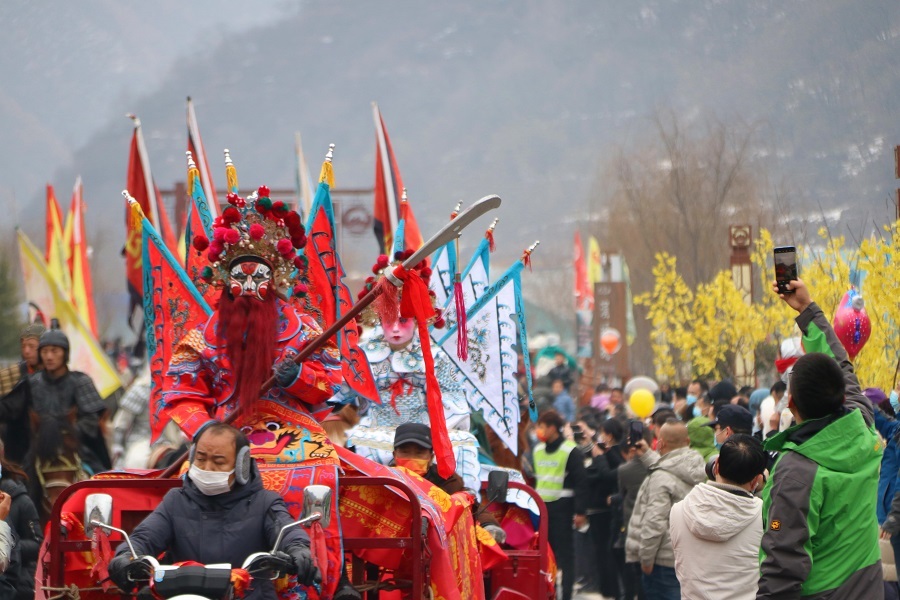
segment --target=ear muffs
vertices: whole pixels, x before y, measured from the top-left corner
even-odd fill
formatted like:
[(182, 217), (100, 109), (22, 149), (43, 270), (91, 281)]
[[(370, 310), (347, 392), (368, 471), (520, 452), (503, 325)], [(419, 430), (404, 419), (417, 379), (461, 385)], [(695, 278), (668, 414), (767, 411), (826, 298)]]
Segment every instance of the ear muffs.
[[(252, 458), (249, 446), (244, 446), (238, 450), (235, 465), (235, 482), (240, 485), (246, 485), (250, 479), (252, 471)], [(190, 445), (189, 456), (189, 464), (193, 465), (196, 448), (196, 443)]]
[(249, 446), (244, 446), (237, 453), (235, 465), (235, 481), (237, 484), (244, 485), (248, 483), (250, 479), (252, 470), (252, 459)]

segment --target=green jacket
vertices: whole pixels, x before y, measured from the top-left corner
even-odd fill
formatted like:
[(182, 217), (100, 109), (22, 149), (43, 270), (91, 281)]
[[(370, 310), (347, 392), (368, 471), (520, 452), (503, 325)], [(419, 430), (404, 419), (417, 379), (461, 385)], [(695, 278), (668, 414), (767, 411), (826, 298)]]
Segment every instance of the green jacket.
[(881, 598), (883, 593), (876, 511), (878, 477), (883, 447), (874, 427), (873, 408), (861, 390), (846, 352), (819, 307), (814, 304), (797, 317), (806, 353), (824, 352), (836, 358), (844, 373), (846, 392), (844, 410), (839, 414), (804, 422), (770, 438), (765, 445), (767, 450), (781, 452), (763, 492), (764, 533), (760, 550), (761, 570), (757, 599), (825, 598), (829, 600)]

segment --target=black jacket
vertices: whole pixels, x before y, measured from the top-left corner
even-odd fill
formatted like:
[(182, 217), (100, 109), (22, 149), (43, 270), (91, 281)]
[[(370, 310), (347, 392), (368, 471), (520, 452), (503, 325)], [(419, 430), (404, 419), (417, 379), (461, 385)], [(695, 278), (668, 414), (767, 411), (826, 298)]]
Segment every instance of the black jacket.
[(6, 521), (12, 526), (19, 538), (19, 545), (23, 565), (30, 569), (33, 576), (38, 554), (39, 548), (43, 540), (43, 534), (37, 510), (28, 493), (26, 485), (9, 477), (1, 477), (0, 482), (0, 491), (7, 493), (11, 496), (11, 506), (9, 515)]
[(601, 455), (590, 458), (589, 462), (586, 467), (586, 483), (585, 487), (587, 495), (586, 503), (588, 515), (603, 512), (607, 512), (611, 509), (607, 499), (618, 491), (617, 481), (618, 473), (618, 467), (624, 462), (622, 447), (618, 445), (610, 448)]
[[(229, 563), (234, 567), (240, 567), (245, 559), (254, 552), (271, 550), (282, 526), (294, 521), (283, 499), (274, 492), (263, 489), (258, 470), (254, 463), (250, 481), (245, 485), (235, 485), (231, 491), (215, 496), (204, 496), (186, 475), (183, 488), (169, 490), (161, 504), (130, 534), (136, 553), (157, 556), (166, 550), (165, 564), (191, 560), (204, 564)], [(280, 549), (286, 551), (297, 546), (309, 546), (309, 538), (300, 526), (286, 531)], [(255, 580), (245, 598), (252, 600), (275, 597), (271, 580)], [(117, 548), (117, 555), (128, 553), (127, 545), (123, 543)]]

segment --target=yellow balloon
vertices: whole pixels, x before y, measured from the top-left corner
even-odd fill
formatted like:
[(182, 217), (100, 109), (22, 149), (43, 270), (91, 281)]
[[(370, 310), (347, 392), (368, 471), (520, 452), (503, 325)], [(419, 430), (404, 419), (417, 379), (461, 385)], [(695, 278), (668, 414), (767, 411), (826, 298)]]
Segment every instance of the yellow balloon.
[(639, 418), (643, 419), (651, 415), (655, 407), (655, 397), (653, 393), (645, 389), (638, 389), (631, 393), (629, 400), (629, 405), (634, 414)]

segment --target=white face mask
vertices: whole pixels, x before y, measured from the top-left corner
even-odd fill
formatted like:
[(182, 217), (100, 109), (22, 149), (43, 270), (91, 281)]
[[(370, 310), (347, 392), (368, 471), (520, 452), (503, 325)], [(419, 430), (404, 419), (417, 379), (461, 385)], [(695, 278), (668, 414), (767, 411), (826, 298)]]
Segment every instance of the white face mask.
[(231, 485), (229, 481), (230, 476), (234, 473), (234, 469), (226, 472), (203, 470), (193, 464), (189, 470), (188, 475), (202, 494), (209, 496), (213, 496), (222, 494), (231, 490)]

